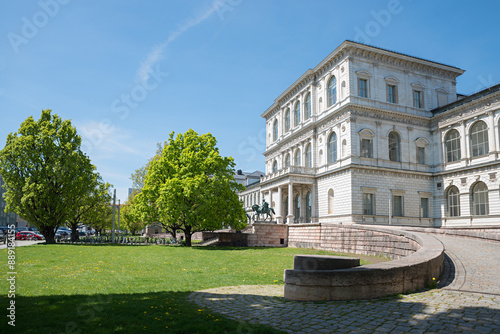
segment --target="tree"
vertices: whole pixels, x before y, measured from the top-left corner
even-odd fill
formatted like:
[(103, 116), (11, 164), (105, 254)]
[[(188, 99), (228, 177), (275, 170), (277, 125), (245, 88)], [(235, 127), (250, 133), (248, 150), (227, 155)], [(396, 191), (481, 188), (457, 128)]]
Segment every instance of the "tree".
[(103, 183), (97, 174), (93, 181), (93, 187), (89, 193), (82, 197), (77, 202), (76, 200), (73, 207), (70, 212), (67, 224), (72, 230), (71, 237), (71, 241), (76, 241), (80, 238), (77, 229), (79, 224), (85, 221), (90, 221), (101, 218), (98, 216), (103, 213), (98, 209), (105, 205), (109, 205), (111, 198), (109, 191), (111, 185), (108, 183)]
[(146, 176), (150, 165), (152, 161), (157, 160), (161, 155), (165, 144), (157, 143), (157, 150), (155, 156), (150, 159), (149, 160), (145, 165), (138, 169), (136, 169), (134, 173), (132, 173), (130, 178), (132, 181), (132, 188), (139, 191), (143, 188)]
[(140, 213), (138, 213), (134, 206), (134, 198), (137, 193), (133, 192), (129, 197), (127, 202), (125, 204), (121, 209), (121, 215), (124, 226), (133, 236), (138, 231), (143, 229), (147, 223), (141, 219)]
[(88, 214), (83, 217), (82, 223), (91, 227), (96, 230), (96, 235), (102, 235), (102, 231), (111, 230), (112, 226), (113, 207), (108, 203), (102, 203), (92, 209)]
[(4, 196), (7, 204), (6, 210), (15, 212), (36, 226), (45, 237), (47, 243), (55, 243), (54, 236), (58, 227), (63, 225), (69, 220), (71, 211), (75, 203), (88, 194), (96, 177), (95, 168), (91, 163), (89, 158), (81, 151), (81, 138), (69, 120), (62, 120), (57, 114), (52, 115), (50, 110), (43, 110), (40, 119), (36, 122), (31, 115), (22, 123), (18, 133), (9, 133), (4, 149), (0, 151), (0, 173), (4, 179), (6, 192)]
[(158, 158), (151, 161), (142, 190), (136, 197), (137, 207), (145, 221), (158, 221), (165, 227), (177, 227), (184, 232), (186, 239), (186, 245), (190, 246), (192, 234), (196, 232), (219, 229), (230, 226), (237, 229), (244, 228), (246, 219), (245, 212), (236, 192), (245, 188), (234, 180), (234, 160), (230, 157), (221, 157), (216, 146), (216, 139), (210, 134), (199, 135), (192, 129), (183, 134), (178, 134), (174, 139), (174, 131), (170, 135), (169, 140), (165, 143), (162, 153)]

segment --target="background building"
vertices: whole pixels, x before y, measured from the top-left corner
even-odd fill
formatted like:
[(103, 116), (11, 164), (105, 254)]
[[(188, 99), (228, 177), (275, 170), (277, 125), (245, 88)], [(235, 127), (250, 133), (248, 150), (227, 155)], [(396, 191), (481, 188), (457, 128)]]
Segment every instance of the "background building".
[(6, 226), (9, 224), (13, 224), (17, 227), (23, 227), (27, 226), (27, 222), (19, 218), (17, 214), (15, 213), (9, 213), (5, 212), (6, 204), (6, 203), (3, 196), (6, 191), (3, 187), (4, 183), (3, 179), (0, 174), (0, 226)]
[(246, 206), (265, 198), (275, 209), (277, 223), (306, 223), (311, 222), (385, 224), (425, 226), (462, 226), (499, 224), (500, 212), (499, 170), (500, 136), (499, 132), (500, 112), (500, 86), (495, 86), (470, 96), (459, 95), (456, 91), (456, 79), (465, 71), (455, 67), (346, 40), (314, 68), (308, 70), (280, 95), (262, 115), (266, 120), (266, 169), (260, 183), (249, 187), (240, 195)]

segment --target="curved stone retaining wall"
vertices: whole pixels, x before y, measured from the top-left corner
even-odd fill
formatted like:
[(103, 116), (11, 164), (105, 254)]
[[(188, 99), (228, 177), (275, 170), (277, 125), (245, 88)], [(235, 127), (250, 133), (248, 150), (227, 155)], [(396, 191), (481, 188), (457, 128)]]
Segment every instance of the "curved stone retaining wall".
[(291, 300), (313, 301), (328, 300), (346, 300), (374, 298), (419, 290), (438, 279), (442, 272), (444, 256), (444, 247), (436, 238), (423, 234), (412, 232), (356, 225), (319, 225), (314, 226), (308, 225), (309, 239), (301, 241), (296, 233), (301, 230), (301, 226), (289, 226), (289, 246), (301, 247), (302, 245), (315, 246), (319, 248), (345, 252), (374, 255), (385, 255), (398, 260), (346, 269), (334, 270), (305, 270), (287, 269), (284, 274), (285, 288), (284, 297)]
[(313, 248), (341, 252), (359, 254), (378, 256), (386, 256), (392, 259), (398, 259), (402, 257), (408, 256), (417, 251), (420, 247), (413, 234), (404, 231), (387, 229), (369, 226), (355, 225), (319, 224), (302, 224), (300, 225), (289, 225), (288, 246), (300, 248)]

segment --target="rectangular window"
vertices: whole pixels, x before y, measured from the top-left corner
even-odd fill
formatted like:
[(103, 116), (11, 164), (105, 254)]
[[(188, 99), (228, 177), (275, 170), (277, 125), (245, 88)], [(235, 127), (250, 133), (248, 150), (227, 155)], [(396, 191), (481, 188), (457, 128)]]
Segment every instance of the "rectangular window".
[(415, 108), (423, 108), (423, 95), (421, 91), (414, 90), (413, 93), (413, 104)]
[(421, 213), (421, 217), (424, 218), (429, 218), (429, 198), (423, 198), (422, 196), (421, 201), (420, 207)]
[(363, 214), (366, 215), (374, 215), (374, 194), (368, 193), (364, 193), (363, 196)]
[(393, 216), (399, 217), (403, 217), (403, 197), (401, 196), (395, 196), (397, 195), (393, 196)]
[(358, 82), (358, 86), (359, 96), (362, 97), (366, 98), (368, 97), (367, 84), (367, 80), (365, 79), (359, 79)]
[(397, 103), (396, 88), (396, 86), (394, 85), (387, 85), (387, 101), (391, 103)]
[(448, 97), (447, 95), (442, 93), (438, 93), (437, 97), (438, 103), (438, 107), (444, 106), (444, 105), (448, 104)]
[(423, 147), (417, 147), (417, 163), (420, 164), (425, 164), (425, 148)]
[(361, 157), (368, 158), (372, 158), (372, 149), (371, 140), (369, 139), (362, 139), (361, 142)]

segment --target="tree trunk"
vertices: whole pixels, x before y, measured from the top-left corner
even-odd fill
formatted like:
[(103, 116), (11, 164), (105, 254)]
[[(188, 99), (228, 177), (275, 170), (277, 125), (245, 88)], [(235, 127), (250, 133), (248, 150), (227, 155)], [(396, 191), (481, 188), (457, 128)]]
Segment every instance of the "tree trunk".
[(191, 229), (190, 225), (183, 230), (185, 235), (185, 240), (186, 246), (191, 247), (191, 242), (192, 236)]
[(175, 240), (177, 239), (176, 235), (177, 227), (174, 226), (174, 227), (162, 225), (165, 230), (169, 233), (170, 233), (173, 239)]
[(39, 226), (40, 231), (45, 238), (45, 240), (47, 244), (55, 244), (55, 228), (52, 226), (51, 226), (44, 225), (44, 224)]
[(71, 241), (74, 242), (78, 241), (79, 239), (79, 234), (77, 230), (77, 228), (78, 224), (71, 224), (71, 230), (72, 228), (71, 237)]

